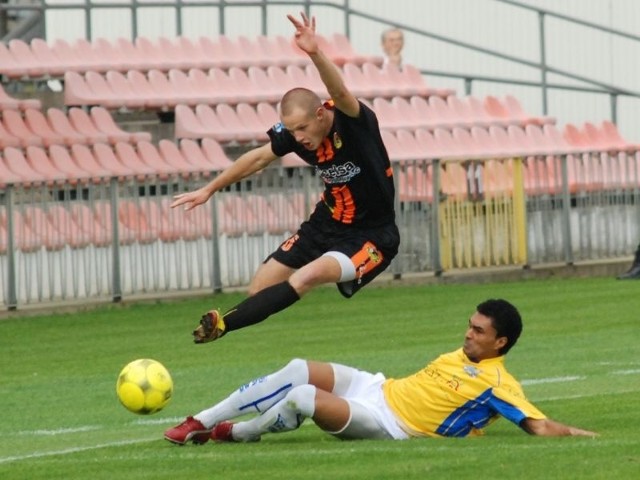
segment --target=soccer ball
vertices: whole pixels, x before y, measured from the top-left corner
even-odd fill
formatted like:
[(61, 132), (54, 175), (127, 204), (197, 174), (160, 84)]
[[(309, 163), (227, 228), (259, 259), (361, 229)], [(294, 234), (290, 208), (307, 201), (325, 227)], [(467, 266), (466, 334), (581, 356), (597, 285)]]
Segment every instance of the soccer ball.
[(117, 395), (123, 406), (133, 413), (146, 415), (156, 413), (165, 407), (170, 401), (173, 391), (173, 381), (168, 371), (160, 362), (150, 359), (137, 359), (126, 365), (119, 374), (116, 386)]

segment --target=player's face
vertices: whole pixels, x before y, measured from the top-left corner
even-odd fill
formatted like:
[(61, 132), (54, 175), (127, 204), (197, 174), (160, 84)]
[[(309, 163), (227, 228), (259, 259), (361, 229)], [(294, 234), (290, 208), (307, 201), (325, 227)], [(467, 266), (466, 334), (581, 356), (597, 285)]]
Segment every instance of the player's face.
[(281, 120), (286, 129), (294, 136), (295, 140), (305, 148), (312, 151), (316, 150), (321, 144), (327, 132), (323, 122), (324, 110), (320, 108), (312, 115), (302, 109), (295, 109), (288, 115), (282, 116)]
[(479, 313), (475, 312), (469, 320), (469, 324), (464, 338), (463, 351), (470, 359), (477, 362), (482, 360), (499, 356), (499, 351), (507, 342), (507, 337), (498, 337), (495, 329), (490, 318)]

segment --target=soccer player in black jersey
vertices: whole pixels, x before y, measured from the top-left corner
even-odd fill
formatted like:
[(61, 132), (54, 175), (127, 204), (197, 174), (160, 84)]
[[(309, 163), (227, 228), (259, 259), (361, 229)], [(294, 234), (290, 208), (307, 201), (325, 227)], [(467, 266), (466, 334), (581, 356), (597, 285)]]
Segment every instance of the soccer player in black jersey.
[(243, 154), (227, 169), (205, 186), (197, 190), (175, 196), (172, 207), (182, 206), (189, 210), (208, 201), (214, 193), (262, 169), (281, 156), (293, 152), (315, 168), (325, 184), (325, 189), (310, 218), (302, 224), (297, 232), (278, 247), (258, 269), (249, 286), (249, 297), (223, 314), (215, 309), (204, 315), (194, 333), (195, 343), (205, 343), (216, 339), (227, 333), (262, 321), (272, 314), (290, 306), (316, 285), (335, 282), (342, 295), (350, 297), (385, 269), (397, 253), (400, 234), (395, 223), (394, 200), (395, 193), (391, 167), (374, 112), (361, 102), (348, 90), (337, 68), (319, 48), (315, 33), (315, 18), (301, 14), (301, 19), (287, 15), (295, 29), (295, 43), (307, 54), (317, 69), (330, 97), (325, 103), (313, 92), (304, 88), (295, 88), (285, 93), (280, 103), (280, 122), (268, 131), (270, 142)]

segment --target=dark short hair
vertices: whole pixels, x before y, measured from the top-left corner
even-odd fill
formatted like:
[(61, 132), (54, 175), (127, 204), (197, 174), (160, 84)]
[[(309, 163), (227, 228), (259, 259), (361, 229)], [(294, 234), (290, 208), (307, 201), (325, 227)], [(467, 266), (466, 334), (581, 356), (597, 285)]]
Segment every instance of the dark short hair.
[(477, 312), (491, 319), (493, 326), (497, 333), (497, 337), (506, 337), (508, 340), (504, 347), (501, 348), (498, 353), (504, 355), (515, 345), (522, 331), (522, 320), (517, 308), (507, 301), (502, 299), (490, 299), (481, 303), (476, 307)]

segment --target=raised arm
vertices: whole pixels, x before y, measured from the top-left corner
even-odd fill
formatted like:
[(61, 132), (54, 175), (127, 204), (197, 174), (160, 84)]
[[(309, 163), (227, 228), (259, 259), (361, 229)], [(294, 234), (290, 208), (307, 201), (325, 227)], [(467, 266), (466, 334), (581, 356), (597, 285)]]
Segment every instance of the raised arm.
[(337, 109), (352, 117), (357, 117), (359, 114), (359, 103), (353, 94), (348, 90), (338, 69), (319, 47), (316, 37), (315, 30), (316, 24), (315, 17), (309, 18), (303, 13), (301, 13), (301, 21), (291, 15), (287, 16), (296, 29), (295, 36), (295, 40), (298, 47), (307, 53), (317, 69), (326, 88)]
[(266, 144), (253, 149), (243, 154), (219, 175), (206, 185), (194, 191), (176, 195), (172, 204), (171, 208), (183, 205), (187, 211), (206, 202), (216, 192), (264, 168), (278, 157), (272, 151), (270, 142)]
[(597, 433), (566, 425), (550, 419), (538, 419), (526, 418), (521, 425), (526, 432), (533, 435), (546, 436), (586, 436), (593, 437), (597, 436)]

